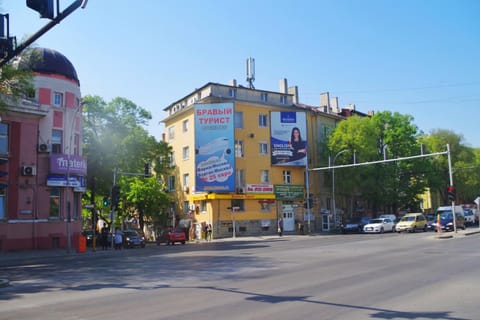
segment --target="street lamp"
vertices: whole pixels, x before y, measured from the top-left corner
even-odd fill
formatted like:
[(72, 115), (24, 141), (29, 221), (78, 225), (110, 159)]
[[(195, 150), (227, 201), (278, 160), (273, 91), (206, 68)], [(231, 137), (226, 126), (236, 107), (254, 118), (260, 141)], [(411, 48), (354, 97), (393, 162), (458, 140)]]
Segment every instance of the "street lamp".
[(334, 228), (336, 228), (336, 220), (337, 222), (336, 213), (335, 194), (335, 178), (334, 173), (335, 169), (335, 162), (337, 157), (348, 150), (346, 149), (343, 150), (337, 153), (333, 159), (332, 165), (332, 203), (334, 222)]

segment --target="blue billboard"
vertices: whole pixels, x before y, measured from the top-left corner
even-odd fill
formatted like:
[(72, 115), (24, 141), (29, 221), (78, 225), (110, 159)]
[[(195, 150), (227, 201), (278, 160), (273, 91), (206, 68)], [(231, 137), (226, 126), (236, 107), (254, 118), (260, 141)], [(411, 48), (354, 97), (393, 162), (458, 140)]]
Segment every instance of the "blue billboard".
[(195, 104), (195, 172), (195, 190), (198, 192), (234, 192), (235, 188), (234, 171), (235, 166), (234, 145), (234, 107), (233, 103), (218, 103), (214, 104)]
[(307, 162), (306, 116), (305, 112), (271, 112), (271, 165), (290, 166), (306, 166)]

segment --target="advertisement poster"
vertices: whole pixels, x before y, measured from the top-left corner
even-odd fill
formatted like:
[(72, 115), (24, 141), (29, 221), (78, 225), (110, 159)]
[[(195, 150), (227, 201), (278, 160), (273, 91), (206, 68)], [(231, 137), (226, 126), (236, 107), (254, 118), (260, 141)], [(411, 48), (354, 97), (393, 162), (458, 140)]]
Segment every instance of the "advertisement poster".
[(305, 112), (271, 112), (271, 165), (292, 166), (306, 166), (307, 163), (306, 116)]
[(195, 104), (195, 153), (196, 181), (195, 190), (198, 192), (234, 192), (235, 183), (234, 178), (235, 159), (234, 154), (234, 107), (232, 103), (219, 103), (215, 104)]

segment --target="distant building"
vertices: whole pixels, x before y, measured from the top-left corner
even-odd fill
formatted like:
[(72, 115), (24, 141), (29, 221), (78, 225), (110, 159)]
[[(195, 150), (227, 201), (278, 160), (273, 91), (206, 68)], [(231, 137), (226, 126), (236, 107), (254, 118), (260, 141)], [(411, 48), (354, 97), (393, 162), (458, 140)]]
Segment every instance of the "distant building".
[(82, 112), (80, 86), (76, 71), (70, 61), (60, 53), (51, 49), (35, 48), (31, 55), (23, 55), (15, 62), (19, 68), (27, 68), (34, 71), (35, 96), (14, 101), (8, 97), (2, 97), (8, 104), (7, 110), (1, 112), (0, 133), (0, 170), (9, 173), (0, 179), (0, 251), (8, 251), (25, 249), (74, 248), (81, 231), (81, 196), (84, 191), (87, 168), (86, 159), (82, 157)]

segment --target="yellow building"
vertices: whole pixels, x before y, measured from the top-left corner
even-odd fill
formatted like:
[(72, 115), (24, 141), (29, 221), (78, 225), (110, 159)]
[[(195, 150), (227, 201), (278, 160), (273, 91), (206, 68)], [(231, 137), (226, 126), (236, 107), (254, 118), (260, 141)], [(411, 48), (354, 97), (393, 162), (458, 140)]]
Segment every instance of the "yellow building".
[[(283, 219), (283, 227), (286, 232), (296, 231), (300, 224), (312, 231), (321, 227), (316, 221), (322, 205), (328, 206), (329, 189), (322, 181), (322, 176), (318, 173), (307, 179), (308, 166), (317, 166), (320, 161), (319, 139), (324, 139), (333, 129), (340, 117), (326, 110), (298, 104), (298, 91), (296, 87), (287, 88), (285, 79), (280, 84), (280, 92), (265, 91), (238, 86), (234, 83), (227, 85), (209, 83), (165, 108), (167, 115), (163, 121), (166, 133), (165, 138), (174, 151), (171, 161), (173, 171), (168, 180), (168, 188), (175, 200), (170, 208), (172, 224), (179, 224), (178, 219), (191, 222), (193, 231), (190, 237), (201, 238), (204, 225), (212, 224), (214, 237), (272, 234), (277, 232), (279, 217)], [(308, 214), (306, 207), (307, 189), (311, 199), (312, 214)], [(306, 180), (310, 182), (307, 187)]]

